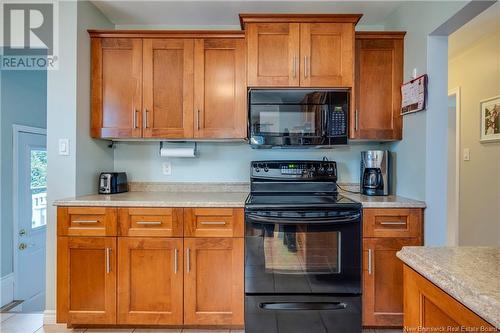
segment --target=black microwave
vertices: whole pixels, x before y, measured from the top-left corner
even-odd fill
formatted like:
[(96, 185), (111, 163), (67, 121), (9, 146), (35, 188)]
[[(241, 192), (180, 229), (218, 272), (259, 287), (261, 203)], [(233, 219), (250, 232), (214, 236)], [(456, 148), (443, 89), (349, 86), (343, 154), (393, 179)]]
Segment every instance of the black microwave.
[(348, 122), (350, 93), (348, 89), (323, 90), (319, 89), (249, 89), (248, 94), (249, 111), (248, 123), (249, 144), (254, 148), (296, 148), (323, 147), (347, 144), (348, 136)]

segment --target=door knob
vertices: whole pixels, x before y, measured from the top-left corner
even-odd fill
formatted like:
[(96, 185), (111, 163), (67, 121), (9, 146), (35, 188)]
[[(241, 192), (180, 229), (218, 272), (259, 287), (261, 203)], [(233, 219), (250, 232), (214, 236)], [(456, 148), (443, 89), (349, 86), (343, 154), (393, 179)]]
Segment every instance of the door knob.
[(18, 249), (22, 251), (23, 250), (24, 250), (28, 247), (26, 243), (20, 243), (18, 247)]
[(26, 230), (25, 229), (21, 229), (19, 232), (20, 237), (21, 236), (25, 236), (26, 234)]

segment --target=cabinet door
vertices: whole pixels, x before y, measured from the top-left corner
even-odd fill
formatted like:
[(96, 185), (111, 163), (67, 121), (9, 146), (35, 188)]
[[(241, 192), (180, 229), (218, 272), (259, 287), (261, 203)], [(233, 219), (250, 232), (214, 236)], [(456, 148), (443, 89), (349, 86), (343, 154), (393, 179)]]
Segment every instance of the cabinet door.
[(300, 27), (301, 33), (300, 46), (301, 50), (300, 85), (304, 87), (352, 87), (354, 79), (354, 25), (351, 23), (340, 23), (336, 24), (322, 23), (304, 23)]
[(144, 75), (144, 104), (143, 117), (144, 137), (179, 138), (192, 138), (193, 134), (193, 40), (185, 39), (144, 39), (143, 43)]
[(116, 237), (58, 237), (57, 291), (57, 322), (66, 322), (70, 324), (116, 324)]
[(184, 325), (243, 325), (243, 306), (244, 302), (243, 279), (243, 238), (184, 238), (184, 245), (186, 258), (185, 267)]
[(134, 138), (141, 137), (142, 131), (140, 124), (141, 120), (142, 96), (142, 40), (130, 38), (93, 38), (91, 43), (92, 47), (92, 70), (91, 79), (92, 83), (91, 122), (91, 136), (95, 138)]
[(181, 325), (183, 321), (183, 278), (182, 269), (183, 265), (182, 254), (182, 239), (168, 238), (120, 238), (118, 242), (119, 259), (118, 268), (118, 324), (163, 325)]
[(356, 89), (355, 113), (352, 118), (351, 137), (357, 139), (390, 140), (400, 140), (402, 136), (402, 121), (400, 113), (401, 103), (401, 93), (400, 89), (403, 78), (403, 33), (398, 39), (380, 37), (369, 35), (358, 34), (356, 41)]
[(245, 57), (244, 47), (245, 43), (243, 39), (200, 39), (195, 41), (195, 87), (194, 93), (196, 114), (195, 119), (195, 138), (246, 138), (246, 122), (247, 106), (246, 102)]
[(403, 263), (396, 257), (396, 253), (404, 246), (415, 246), (421, 243), (419, 238), (365, 238), (363, 241), (363, 326), (402, 326), (403, 322)]
[(248, 82), (248, 87), (295, 87), (299, 86), (299, 42), (300, 37), (299, 28), (299, 23), (250, 23), (246, 25)]

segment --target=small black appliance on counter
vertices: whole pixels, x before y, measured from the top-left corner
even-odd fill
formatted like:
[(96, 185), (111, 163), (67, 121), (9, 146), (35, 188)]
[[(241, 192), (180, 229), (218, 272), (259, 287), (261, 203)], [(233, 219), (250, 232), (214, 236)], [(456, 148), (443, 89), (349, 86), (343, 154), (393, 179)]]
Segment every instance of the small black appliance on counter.
[(384, 196), (389, 195), (389, 186), (390, 178), (389, 180), (390, 155), (389, 151), (373, 150), (361, 152), (361, 156), (360, 189), (362, 194), (372, 196)]
[(125, 172), (104, 172), (100, 174), (99, 181), (99, 194), (114, 194), (119, 193), (128, 192), (128, 185), (127, 176)]

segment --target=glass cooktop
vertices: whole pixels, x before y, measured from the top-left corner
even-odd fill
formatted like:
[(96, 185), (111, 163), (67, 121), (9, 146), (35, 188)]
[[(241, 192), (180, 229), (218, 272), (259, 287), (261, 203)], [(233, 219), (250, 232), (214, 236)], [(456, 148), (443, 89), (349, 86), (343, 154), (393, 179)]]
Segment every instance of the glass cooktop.
[(322, 193), (300, 194), (280, 194), (276, 193), (274, 194), (250, 194), (246, 202), (246, 206), (262, 206), (285, 207), (323, 207), (355, 206), (359, 206), (361, 204), (341, 195), (335, 194), (336, 195)]

